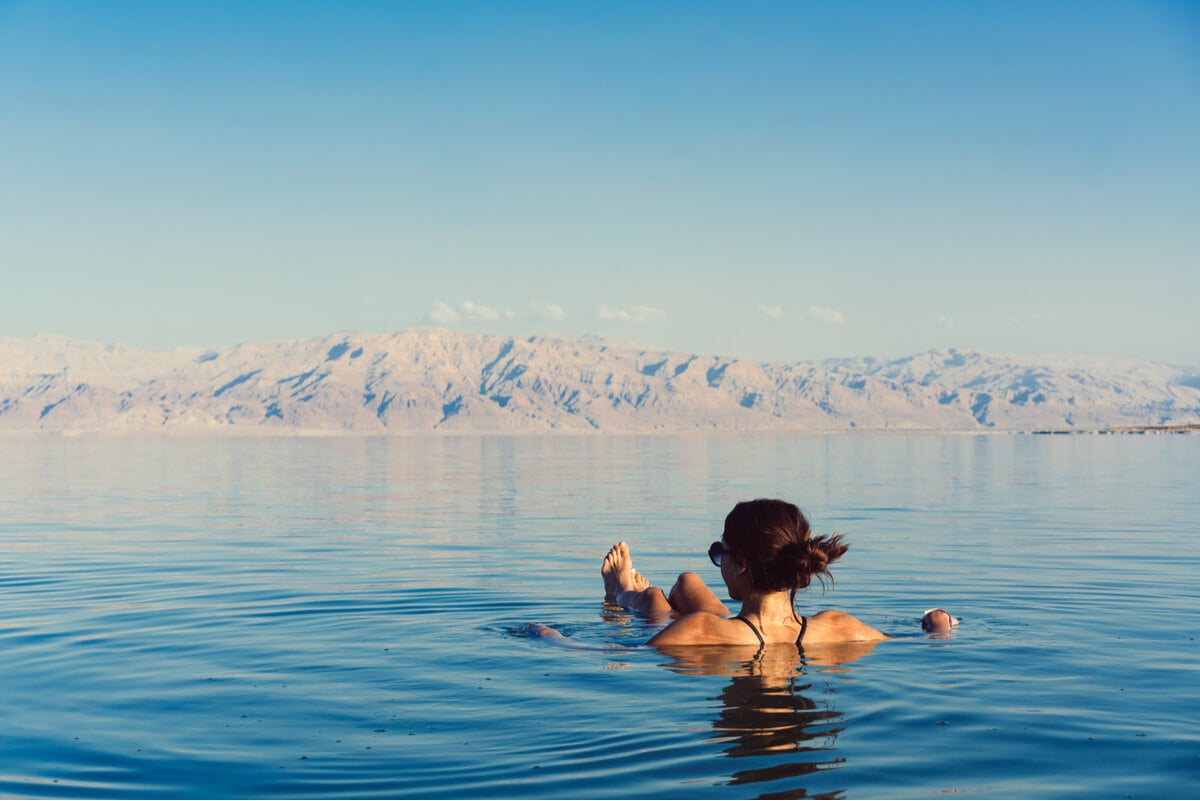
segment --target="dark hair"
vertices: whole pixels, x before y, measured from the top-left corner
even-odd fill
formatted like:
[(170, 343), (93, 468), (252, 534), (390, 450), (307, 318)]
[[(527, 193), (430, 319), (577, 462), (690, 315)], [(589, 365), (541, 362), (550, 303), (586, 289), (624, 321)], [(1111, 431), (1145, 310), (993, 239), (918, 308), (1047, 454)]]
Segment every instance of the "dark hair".
[(789, 590), (793, 602), (797, 591), (807, 588), (815, 576), (825, 590), (827, 577), (831, 587), (834, 579), (828, 567), (845, 553), (849, 545), (843, 542), (840, 534), (812, 537), (808, 521), (798, 507), (785, 501), (772, 499), (758, 499), (738, 503), (725, 519), (723, 538), (733, 552), (744, 560), (750, 573), (752, 587), (762, 592)]

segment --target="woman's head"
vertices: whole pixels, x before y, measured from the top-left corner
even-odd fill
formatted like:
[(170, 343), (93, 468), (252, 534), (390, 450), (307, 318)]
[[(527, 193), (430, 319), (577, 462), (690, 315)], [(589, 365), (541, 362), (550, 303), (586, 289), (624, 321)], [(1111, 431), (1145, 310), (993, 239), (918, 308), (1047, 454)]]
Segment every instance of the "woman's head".
[(814, 577), (824, 586), (827, 577), (832, 585), (833, 578), (828, 567), (843, 555), (849, 546), (842, 542), (842, 535), (812, 536), (809, 524), (802, 512), (793, 504), (773, 498), (739, 502), (725, 519), (723, 539), (734, 556), (744, 562), (750, 575), (751, 586), (760, 592), (790, 590), (793, 597), (796, 591), (808, 587)]

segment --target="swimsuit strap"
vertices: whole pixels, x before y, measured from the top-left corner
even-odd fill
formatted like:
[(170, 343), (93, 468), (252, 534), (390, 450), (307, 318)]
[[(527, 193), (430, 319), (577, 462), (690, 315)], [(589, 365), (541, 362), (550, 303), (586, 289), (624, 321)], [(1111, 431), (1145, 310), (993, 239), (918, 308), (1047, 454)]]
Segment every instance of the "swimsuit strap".
[(739, 615), (734, 618), (746, 624), (754, 633), (759, 641), (761, 647), (765, 646), (765, 641), (758, 629), (746, 618)]
[(796, 640), (796, 644), (799, 649), (806, 631), (807, 625), (807, 618), (802, 615), (800, 619), (802, 624), (801, 629), (799, 635)]

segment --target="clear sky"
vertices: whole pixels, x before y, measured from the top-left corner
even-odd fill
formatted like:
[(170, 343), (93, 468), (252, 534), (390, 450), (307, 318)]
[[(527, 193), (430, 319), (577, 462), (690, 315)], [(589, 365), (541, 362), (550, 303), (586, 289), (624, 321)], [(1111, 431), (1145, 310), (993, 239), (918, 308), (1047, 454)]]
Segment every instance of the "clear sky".
[(318, 336), (340, 330), (388, 332), (425, 324), (498, 334), (595, 333), (677, 350), (766, 360), (905, 355), (936, 347), (1130, 356), (1200, 366), (1200, 4), (1179, 2), (568, 2), (216, 2), (0, 0), (0, 337), (46, 333), (160, 349)]

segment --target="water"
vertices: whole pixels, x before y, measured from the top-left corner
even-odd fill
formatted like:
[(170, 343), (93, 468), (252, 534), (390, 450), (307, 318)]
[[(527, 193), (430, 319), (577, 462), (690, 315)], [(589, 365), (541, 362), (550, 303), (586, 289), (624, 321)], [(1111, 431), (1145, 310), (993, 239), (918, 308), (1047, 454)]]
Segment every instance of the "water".
[[(1193, 435), (1063, 437), (844, 435), (572, 438), (487, 437), (146, 439), (0, 438), (0, 795), (126, 797), (929, 797), (1195, 797), (1200, 791), (1200, 614), (1195, 577), (1200, 567), (1200, 439)], [(758, 660), (742, 649), (562, 649), (519, 633), (529, 621), (547, 621), (588, 646), (641, 643), (655, 626), (601, 604), (600, 559), (612, 541), (629, 540), (639, 570), (661, 584), (688, 568), (720, 583), (704, 552), (735, 500), (775, 495), (799, 502), (820, 531), (842, 530), (853, 544), (827, 597), (802, 597), (802, 611), (840, 607), (901, 638), (868, 648), (808, 653), (771, 649)], [(921, 637), (917, 618), (934, 604), (948, 607), (964, 621), (950, 640)]]

